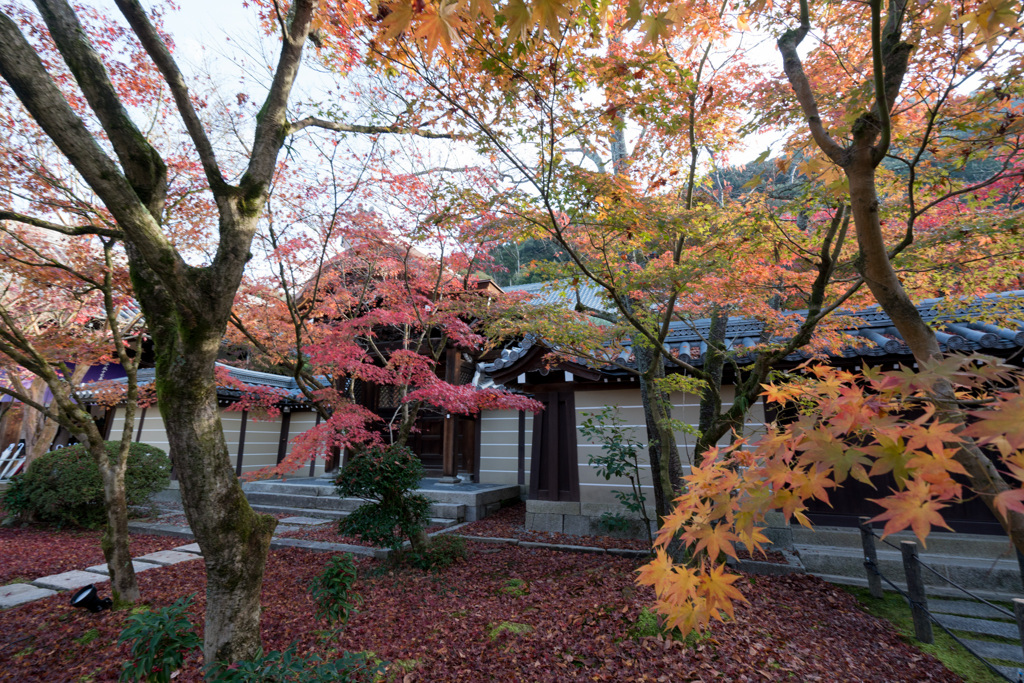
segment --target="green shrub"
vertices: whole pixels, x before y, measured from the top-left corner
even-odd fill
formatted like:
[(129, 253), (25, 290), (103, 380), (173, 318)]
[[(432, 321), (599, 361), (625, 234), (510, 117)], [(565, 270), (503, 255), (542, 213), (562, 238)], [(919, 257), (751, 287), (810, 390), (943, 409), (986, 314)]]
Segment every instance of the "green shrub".
[(29, 507), (24, 475), (20, 473), (11, 478), (0, 499), (0, 505), (5, 513), (19, 517), (29, 516)]
[(306, 657), (298, 656), (294, 642), (284, 651), (260, 652), (255, 659), (226, 666), (221, 664), (210, 669), (206, 679), (218, 683), (327, 683), (331, 682), (348, 683), (359, 683), (375, 681), (384, 674), (385, 664), (381, 662), (372, 662), (367, 654), (345, 652), (337, 659), (326, 662), (314, 653)]
[(343, 468), (336, 481), (336, 490), (340, 496), (361, 498), (368, 501), (339, 522), (340, 533), (354, 535), (377, 546), (399, 550), (406, 538), (416, 545), (426, 525), (430, 501), (423, 496), (413, 493), (423, 476), (423, 469), (418, 457), (407, 447), (396, 445), (370, 448), (354, 456)]
[(406, 558), (408, 563), (425, 570), (442, 571), (464, 560), (467, 554), (465, 538), (444, 534), (433, 537), (425, 548), (418, 552), (407, 553)]
[(323, 572), (313, 579), (309, 589), (317, 605), (315, 617), (325, 619), (332, 625), (346, 623), (355, 606), (359, 601), (359, 595), (352, 590), (357, 577), (356, 568), (351, 554), (342, 554), (331, 557)]
[[(14, 487), (16, 497), (9, 502), (5, 493), (4, 504), (10, 511), (20, 515), (29, 514), (41, 521), (59, 524), (74, 524), (90, 527), (102, 526), (106, 519), (104, 503), (103, 486), (98, 466), (84, 443), (47, 453), (33, 461)], [(170, 463), (168, 456), (163, 450), (146, 444), (134, 443), (130, 445), (125, 480), (126, 499), (129, 505), (143, 505), (150, 496), (166, 487), (169, 483)], [(109, 458), (117, 458), (119, 442), (106, 442)]]
[(202, 645), (202, 641), (194, 631), (186, 612), (192, 601), (192, 595), (161, 609), (129, 616), (126, 621), (128, 625), (119, 636), (118, 643), (131, 642), (130, 660), (125, 664), (119, 679), (124, 682), (142, 681), (160, 683), (168, 683), (173, 673), (181, 667), (185, 653)]

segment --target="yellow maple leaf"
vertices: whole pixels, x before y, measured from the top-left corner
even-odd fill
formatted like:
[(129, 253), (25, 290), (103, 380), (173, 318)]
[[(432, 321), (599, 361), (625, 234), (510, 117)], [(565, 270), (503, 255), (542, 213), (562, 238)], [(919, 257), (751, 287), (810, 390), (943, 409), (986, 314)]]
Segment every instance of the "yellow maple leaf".
[(533, 6), (532, 19), (535, 23), (546, 29), (556, 38), (561, 38), (560, 20), (568, 18), (571, 14), (569, 8), (560, 0), (534, 0)]
[(426, 42), (426, 50), (428, 54), (433, 53), (440, 43), (446, 54), (450, 55), (453, 41), (457, 30), (461, 23), (456, 13), (457, 3), (449, 0), (447, 2), (443, 2), (436, 8), (424, 13), (421, 17), (420, 25), (415, 34), (417, 38), (423, 38)]

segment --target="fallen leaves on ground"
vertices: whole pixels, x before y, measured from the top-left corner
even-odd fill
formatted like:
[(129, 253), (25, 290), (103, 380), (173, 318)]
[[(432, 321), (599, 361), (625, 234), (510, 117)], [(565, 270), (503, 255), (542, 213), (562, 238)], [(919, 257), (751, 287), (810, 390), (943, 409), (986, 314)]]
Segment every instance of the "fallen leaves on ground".
[(645, 540), (611, 537), (613, 536), (581, 536), (563, 533), (527, 530), (525, 525), (526, 507), (525, 503), (517, 503), (483, 519), (459, 528), (456, 533), (466, 536), (519, 539), (525, 541), (607, 548), (650, 550), (650, 544)]
[[(887, 623), (861, 612), (851, 596), (811, 576), (749, 577), (736, 583), (751, 603), (737, 607), (736, 620), (717, 625), (705, 636), (688, 644), (660, 637), (634, 637), (633, 626), (654, 595), (634, 583), (637, 560), (506, 546), (482, 548), (473, 544), (467, 560), (438, 575), (413, 569), (394, 570), (376, 560), (360, 559), (357, 589), (364, 600), (339, 639), (323, 642), (318, 634), (326, 626), (312, 617), (314, 608), (306, 588), (330, 556), (297, 549), (271, 551), (263, 592), (262, 636), (266, 649), (280, 649), (297, 640), (299, 653), (323, 652), (332, 647), (370, 652), (394, 664), (394, 679), (408, 683), (438, 681), (935, 681), (959, 681), (933, 658), (904, 643)], [(70, 608), (65, 594), (0, 612), (0, 679), (23, 682), (66, 680), (114, 681), (128, 652), (115, 641), (128, 612), (91, 614)], [(145, 600), (160, 607), (194, 592), (193, 619), (199, 626), (206, 603), (203, 564), (194, 562), (147, 571), (138, 576)], [(191, 655), (176, 681), (201, 681), (198, 655)]]
[[(51, 528), (30, 526), (23, 528), (0, 528), (0, 586), (19, 579), (30, 581), (41, 577), (105, 563), (100, 543), (101, 530), (56, 530)], [(179, 538), (131, 534), (129, 547), (134, 557), (161, 550), (168, 550), (189, 542)]]

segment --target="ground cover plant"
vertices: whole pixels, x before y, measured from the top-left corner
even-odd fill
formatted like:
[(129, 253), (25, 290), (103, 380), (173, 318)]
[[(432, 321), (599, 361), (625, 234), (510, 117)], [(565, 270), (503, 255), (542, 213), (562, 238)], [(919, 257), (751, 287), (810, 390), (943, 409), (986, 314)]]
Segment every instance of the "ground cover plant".
[[(787, 680), (856, 681), (960, 681), (934, 658), (905, 643), (887, 622), (863, 613), (852, 596), (813, 577), (744, 577), (737, 585), (751, 602), (737, 607), (735, 620), (713, 626), (706, 636), (681, 640), (663, 637), (649, 622), (653, 591), (635, 586), (637, 559), (469, 544), (470, 558), (439, 573), (397, 568), (375, 560), (356, 559), (358, 577), (353, 587), (364, 599), (340, 635), (326, 641), (309, 586), (324, 570), (330, 556), (297, 549), (271, 551), (262, 596), (262, 634), (264, 651), (284, 651), (294, 642), (297, 655), (327, 658), (338, 651), (363, 652), (389, 663), (385, 680), (417, 681), (716, 680), (746, 681)], [(117, 639), (131, 614), (124, 610), (93, 615), (69, 607), (63, 595), (0, 612), (0, 680), (53, 681), (55, 671), (68, 680), (116, 681), (129, 652)], [(166, 607), (183, 596), (196, 594), (186, 616), (200, 626), (206, 605), (204, 571), (198, 562), (141, 572), (138, 581), (152, 608)], [(177, 681), (201, 681), (201, 656), (195, 650), (187, 654)]]
[[(105, 563), (100, 543), (102, 532), (98, 530), (74, 529), (57, 530), (38, 526), (0, 528), (0, 585), (20, 580), (29, 581), (45, 576)], [(179, 538), (133, 534), (130, 538), (130, 550), (134, 558), (153, 552), (175, 548), (187, 542)]]

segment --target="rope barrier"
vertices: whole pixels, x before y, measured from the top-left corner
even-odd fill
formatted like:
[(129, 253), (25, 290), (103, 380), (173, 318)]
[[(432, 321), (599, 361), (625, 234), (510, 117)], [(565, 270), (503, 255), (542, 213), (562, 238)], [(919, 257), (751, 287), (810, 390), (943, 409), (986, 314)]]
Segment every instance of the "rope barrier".
[[(980, 602), (1002, 614), (1012, 619), (1016, 618), (1013, 613), (978, 596), (959, 584), (945, 576), (919, 558), (916, 559), (918, 564), (928, 570), (936, 576), (972, 598)], [(901, 550), (891, 543), (875, 534), (873, 529), (868, 528), (869, 533), (875, 538), (890, 546), (897, 550)]]
[(985, 658), (975, 651), (935, 617), (926, 606), (915, 601), (902, 589), (882, 573), (872, 561), (866, 559), (865, 564), (876, 575), (888, 584), (903, 597), (912, 608), (916, 608), (924, 612), (932, 623), (937, 625), (948, 635), (962, 647), (983, 663), (996, 675), (1012, 683), (1017, 683)]

